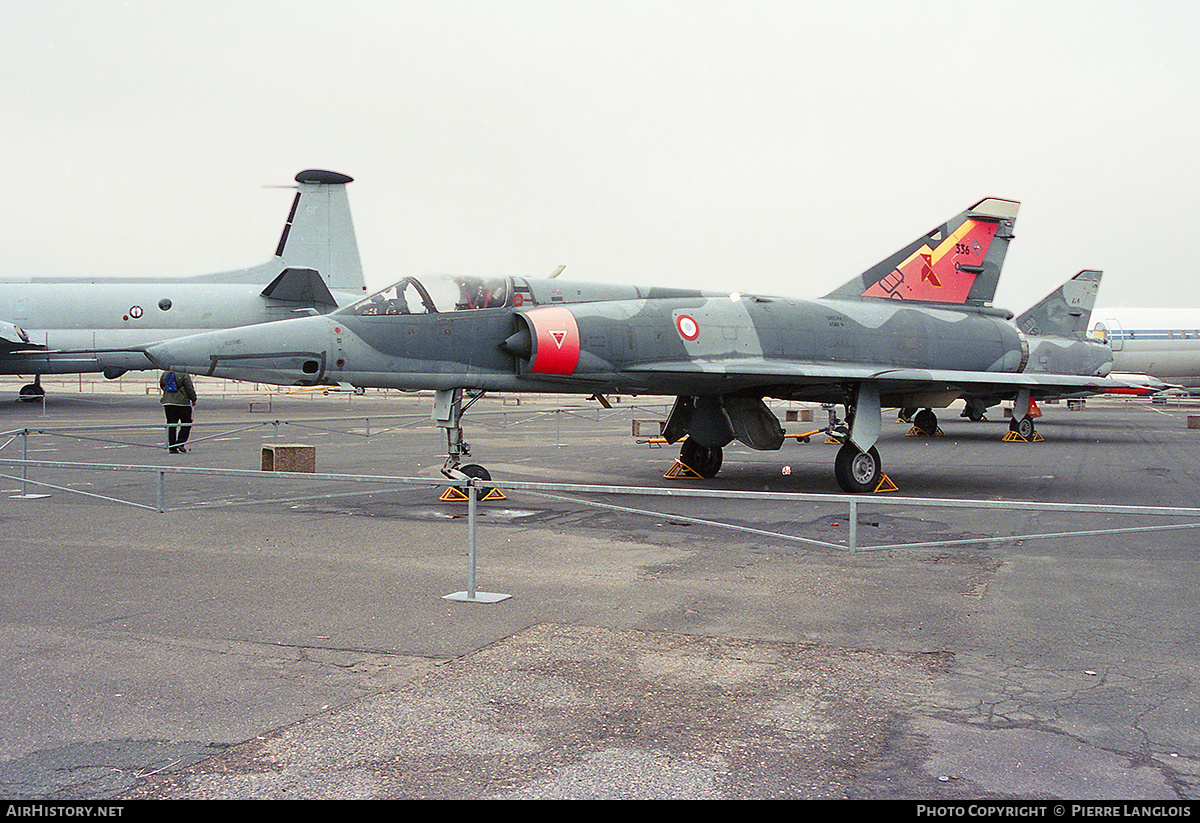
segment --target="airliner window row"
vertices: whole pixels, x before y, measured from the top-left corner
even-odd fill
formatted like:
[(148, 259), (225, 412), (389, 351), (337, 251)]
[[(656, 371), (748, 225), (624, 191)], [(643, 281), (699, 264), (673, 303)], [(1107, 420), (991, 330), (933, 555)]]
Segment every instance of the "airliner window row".
[(1109, 336), (1120, 339), (1133, 340), (1153, 340), (1200, 339), (1200, 330), (1172, 330), (1150, 329), (1112, 329), (1107, 331)]

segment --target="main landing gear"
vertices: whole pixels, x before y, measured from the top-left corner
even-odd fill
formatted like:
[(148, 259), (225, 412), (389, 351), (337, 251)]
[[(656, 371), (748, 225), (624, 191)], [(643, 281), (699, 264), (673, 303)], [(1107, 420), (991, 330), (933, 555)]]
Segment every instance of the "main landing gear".
[[(761, 450), (779, 449), (786, 437), (777, 419), (759, 398), (728, 396), (716, 398), (692, 398), (680, 396), (663, 429), (663, 437), (668, 444), (682, 441), (679, 462), (666, 476), (713, 478), (721, 470), (723, 445), (736, 439), (749, 447)], [(881, 431), (881, 414), (879, 388), (871, 384), (861, 384), (849, 388), (846, 405), (846, 424), (837, 422), (833, 404), (826, 407), (830, 415), (828, 431), (831, 438), (841, 443), (834, 465), (835, 478), (842, 489), (850, 493), (864, 493), (896, 489), (883, 472), (879, 453), (875, 446)], [(919, 421), (936, 431), (937, 421), (931, 410), (915, 412)], [(687, 469), (690, 473), (676, 470)]]
[(873, 446), (866, 451), (861, 450), (851, 442), (846, 442), (840, 448), (835, 459), (835, 476), (840, 487), (845, 491), (852, 493), (865, 493), (872, 492), (878, 487), (883, 476), (881, 461), (877, 449)]
[[(863, 493), (875, 491), (883, 477), (881, 460), (877, 449), (873, 446), (865, 452), (847, 440), (840, 448), (835, 459), (835, 476), (841, 489), (851, 493)], [(679, 462), (702, 478), (709, 479), (716, 476), (721, 467), (723, 455), (721, 447), (703, 447), (688, 439), (682, 443)]]
[(45, 396), (45, 391), (40, 382), (40, 374), (36, 375), (33, 383), (25, 385), (19, 390), (18, 399), (23, 402), (41, 402)]
[(700, 445), (690, 438), (683, 440), (679, 461), (685, 466), (691, 469), (705, 479), (715, 477), (721, 468), (723, 457), (722, 447), (718, 446), (706, 447)]
[[(872, 439), (871, 415), (880, 415), (876, 410), (877, 396), (869, 391), (862, 397), (866, 400), (865, 417), (858, 418), (858, 403), (851, 403), (846, 405), (846, 421), (842, 422), (837, 419), (835, 404), (825, 405), (829, 415), (829, 424), (826, 430), (831, 437), (842, 444), (835, 458), (834, 468), (835, 478), (842, 489), (850, 493), (869, 493), (877, 490), (885, 477), (877, 448), (873, 444), (864, 451), (852, 441), (851, 436), (856, 418), (864, 422), (858, 429), (861, 435)], [(899, 417), (907, 422), (913, 422), (913, 417), (920, 417), (921, 411), (915, 408), (906, 408), (901, 410)], [(874, 437), (878, 437), (878, 429), (874, 429)], [(932, 421), (936, 428), (936, 418)]]
[(932, 409), (924, 408), (914, 414), (912, 420), (913, 425), (923, 433), (931, 437), (937, 433), (938, 429), (938, 421), (936, 415)]
[(984, 420), (986, 415), (987, 407), (983, 401), (976, 398), (968, 398), (965, 402), (964, 409), (960, 416), (975, 422), (980, 422)]
[(1022, 390), (1018, 394), (1013, 407), (1012, 417), (1009, 428), (1009, 433), (1004, 439), (1009, 440), (1023, 440), (1027, 442), (1031, 442), (1040, 438), (1035, 429), (1033, 418), (1036, 411), (1036, 405), (1027, 390)]
[(879, 454), (875, 446), (881, 431), (881, 407), (878, 387), (871, 384), (863, 383), (854, 388), (852, 401), (846, 403), (846, 414), (849, 431), (835, 459), (835, 477), (842, 490), (851, 493), (866, 493), (875, 491), (885, 479)]
[(1031, 416), (1026, 416), (1019, 419), (1014, 418), (1010, 422), (1009, 429), (1010, 433), (1015, 434), (1027, 441), (1032, 441), (1035, 437), (1036, 432), (1033, 420)]

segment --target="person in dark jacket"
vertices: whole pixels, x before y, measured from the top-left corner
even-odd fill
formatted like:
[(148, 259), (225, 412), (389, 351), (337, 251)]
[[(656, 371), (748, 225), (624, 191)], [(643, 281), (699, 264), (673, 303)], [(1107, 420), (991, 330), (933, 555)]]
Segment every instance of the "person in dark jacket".
[(197, 397), (191, 377), (185, 372), (171, 370), (162, 372), (159, 382), (162, 393), (161, 401), (165, 414), (167, 426), (167, 442), (169, 452), (175, 454), (186, 452), (185, 444), (190, 434), (193, 412)]

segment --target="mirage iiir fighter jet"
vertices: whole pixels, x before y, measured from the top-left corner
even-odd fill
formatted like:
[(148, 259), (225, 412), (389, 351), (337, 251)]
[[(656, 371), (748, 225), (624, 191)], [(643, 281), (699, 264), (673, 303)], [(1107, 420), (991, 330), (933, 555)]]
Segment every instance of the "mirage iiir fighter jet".
[(177, 339), (146, 347), (153, 364), (207, 375), (287, 385), (336, 385), (436, 390), (434, 418), (446, 430), (449, 453), (444, 471), (450, 478), (489, 477), (481, 466), (461, 464), (469, 450), (462, 436), (463, 397), (489, 391), (676, 396), (664, 433), (668, 442), (682, 442), (681, 461), (704, 477), (718, 473), (724, 448), (735, 439), (760, 450), (781, 448), (785, 433), (764, 397), (844, 404), (850, 431), (834, 462), (837, 481), (848, 492), (874, 491), (883, 477), (877, 443), (883, 406), (941, 408), (963, 395), (1014, 395), (1014, 424), (1027, 422), (1034, 397), (1102, 389), (1108, 383), (1101, 377), (1027, 371), (1030, 342), (1007, 313), (991, 306), (1019, 204), (987, 198), (926, 234), (819, 301), (663, 288), (570, 283), (554, 279), (456, 277), (405, 279), (357, 303), (326, 315)]

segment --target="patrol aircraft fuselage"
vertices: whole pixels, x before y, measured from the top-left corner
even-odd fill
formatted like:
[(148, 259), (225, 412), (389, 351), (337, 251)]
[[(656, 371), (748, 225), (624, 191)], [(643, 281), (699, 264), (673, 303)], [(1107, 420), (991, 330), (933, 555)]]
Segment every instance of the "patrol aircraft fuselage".
[[(236, 271), (166, 280), (146, 278), (71, 278), (0, 282), (0, 373), (30, 375), (102, 372), (109, 377), (151, 367), (140, 350), (148, 344), (175, 337), (326, 312), (363, 298), (365, 287), (344, 186), (353, 178), (334, 172), (308, 169), (295, 177), (298, 189), (273, 257), (264, 264)], [(23, 397), (40, 396), (40, 384), (23, 388)]]
[(209, 375), (287, 385), (340, 385), (435, 390), (435, 418), (448, 434), (447, 476), (485, 476), (481, 467), (460, 465), (468, 451), (460, 427), (463, 394), (492, 391), (676, 396), (664, 433), (669, 442), (682, 442), (681, 462), (704, 477), (720, 469), (722, 449), (735, 439), (754, 449), (778, 449), (785, 433), (763, 398), (844, 403), (850, 430), (834, 464), (837, 481), (848, 492), (872, 491), (883, 477), (877, 441), (883, 406), (942, 407), (966, 393), (1015, 393), (1026, 403), (1036, 396), (1101, 387), (1106, 381), (1093, 375), (1028, 373), (1029, 341), (1007, 313), (990, 307), (1017, 210), (1016, 202), (988, 199), (951, 219), (819, 301), (682, 289), (573, 283), (542, 279), (457, 277), (406, 279), (373, 296), (327, 315), (178, 339), (147, 347), (154, 364)]

